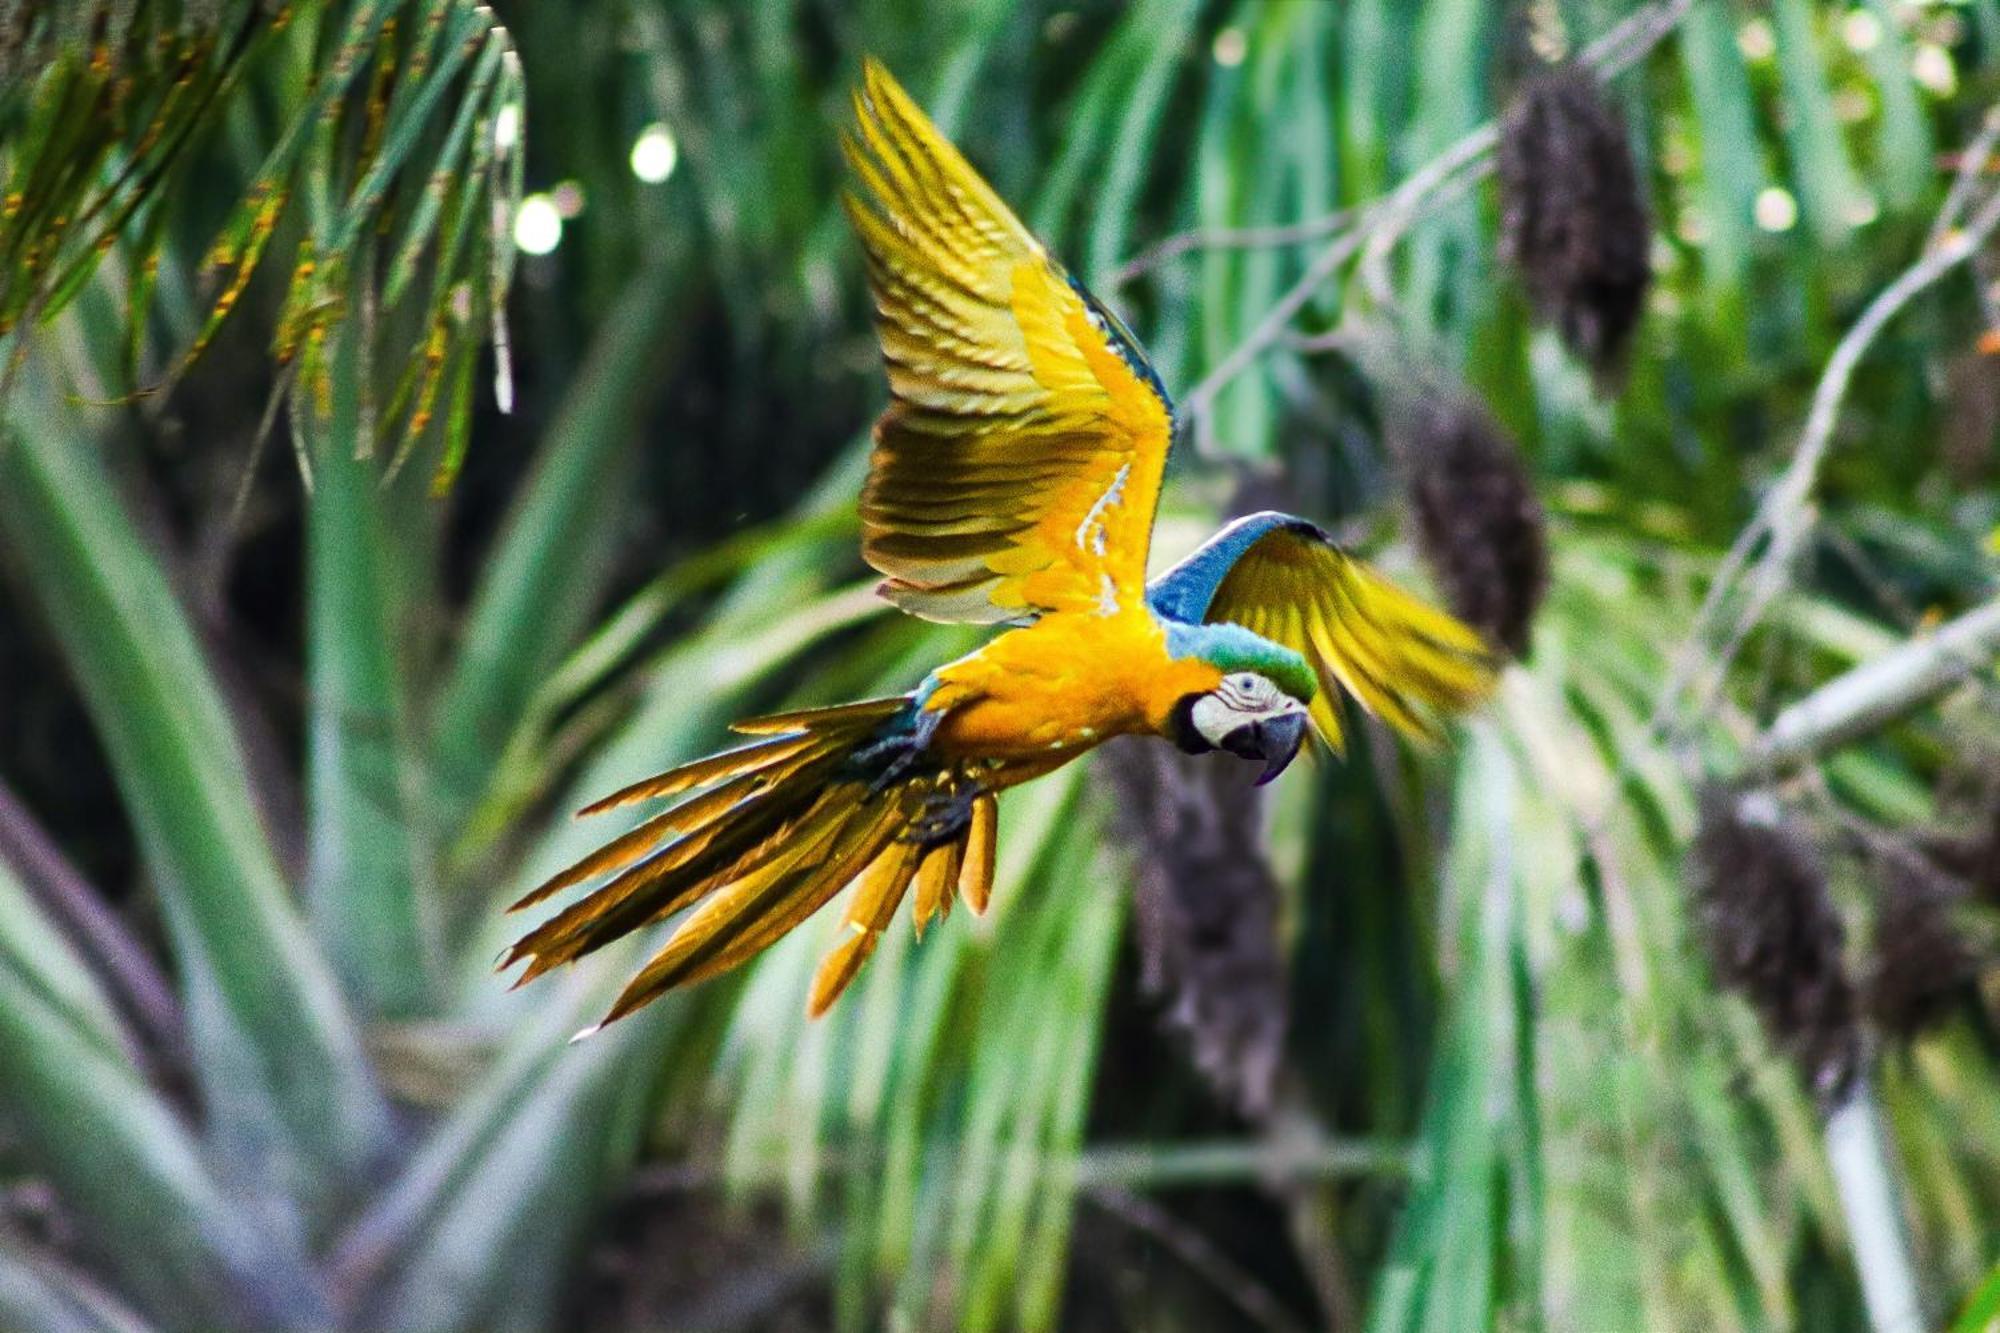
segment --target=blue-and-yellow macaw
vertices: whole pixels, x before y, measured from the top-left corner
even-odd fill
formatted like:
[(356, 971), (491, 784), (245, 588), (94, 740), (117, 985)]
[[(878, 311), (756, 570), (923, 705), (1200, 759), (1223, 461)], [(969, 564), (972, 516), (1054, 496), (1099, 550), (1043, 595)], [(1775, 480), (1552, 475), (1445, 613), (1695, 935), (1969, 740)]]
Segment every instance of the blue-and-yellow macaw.
[(1341, 746), (1340, 691), (1407, 734), (1432, 736), (1436, 718), (1474, 705), (1492, 685), (1492, 657), (1471, 629), (1383, 580), (1304, 519), (1268, 512), (1237, 521), (1148, 585), (1149, 542), (1175, 422), (1173, 405), (1130, 333), (1046, 251), (880, 65), (870, 60), (855, 99), (856, 131), (843, 145), (863, 192), (844, 200), (865, 252), (892, 401), (875, 428), (871, 468), (860, 502), (864, 553), (890, 602), (924, 619), (1014, 625), (976, 651), (933, 671), (913, 693), (736, 723), (752, 742), (641, 781), (590, 806), (584, 814), (695, 792), (533, 890), (519, 908), (606, 874), (609, 880), (520, 939), (502, 963), (528, 962), (521, 983), (683, 909), (693, 909), (617, 999), (604, 1022), (748, 960), (847, 889), (846, 929), (813, 978), (808, 1009), (821, 1014), (853, 979), (914, 883), (916, 929), (947, 912), (956, 896), (983, 912), (992, 884), (997, 792), (1053, 771), (1116, 735), (1160, 736), (1193, 753), (1221, 750), (1264, 762), (1267, 781), (1292, 760), (1309, 725), (1336, 752)]

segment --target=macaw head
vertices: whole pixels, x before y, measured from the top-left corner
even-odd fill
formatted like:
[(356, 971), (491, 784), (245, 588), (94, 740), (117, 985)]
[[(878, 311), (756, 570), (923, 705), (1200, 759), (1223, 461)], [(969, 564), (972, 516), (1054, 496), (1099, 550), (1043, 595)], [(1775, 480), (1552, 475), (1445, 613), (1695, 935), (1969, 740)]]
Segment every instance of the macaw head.
[(1266, 764), (1257, 781), (1259, 786), (1276, 778), (1295, 757), (1310, 726), (1308, 707), (1317, 690), (1317, 680), (1302, 656), (1233, 624), (1197, 626), (1185, 646), (1223, 672), (1213, 688), (1181, 698), (1172, 713), (1169, 736), (1185, 753), (1197, 754), (1221, 750)]

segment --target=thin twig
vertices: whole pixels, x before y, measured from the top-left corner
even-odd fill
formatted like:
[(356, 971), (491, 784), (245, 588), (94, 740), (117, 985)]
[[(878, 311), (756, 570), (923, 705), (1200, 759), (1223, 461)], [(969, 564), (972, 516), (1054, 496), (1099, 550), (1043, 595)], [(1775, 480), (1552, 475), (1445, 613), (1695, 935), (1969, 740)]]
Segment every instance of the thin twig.
[(215, 540), (203, 543), (213, 552), (213, 558), (205, 560), (196, 578), (198, 603), (205, 608), (219, 607), (224, 601), (223, 586), (228, 574), (228, 566), (242, 531), (259, 466), (282, 409), (293, 387), (298, 371), (298, 361), (294, 358), (282, 367), (270, 390), (260, 419), (245, 456), (231, 500), (216, 531)]
[(1795, 456), (1769, 501), (1777, 514), (1801, 509), (1812, 489), (1832, 439), (1835, 425), (1855, 369), (1880, 332), (1909, 302), (1971, 256), (2000, 224), (2000, 189), (1992, 193), (1962, 231), (1950, 231), (1920, 259), (1879, 294), (1836, 347), (1817, 387)]
[[(1940, 240), (1876, 296), (1837, 345), (1822, 373), (1791, 461), (1719, 564), (1687, 637), (1675, 656), (1652, 720), (1655, 733), (1664, 731), (1699, 666), (1715, 620), (1737, 587), (1753, 555), (1759, 556), (1751, 577), (1762, 585), (1785, 579), (1785, 567), (1811, 530), (1813, 520), (1808, 503), (1826, 456), (1855, 370), (1887, 324), (1915, 298), (1969, 258), (2000, 225), (2000, 190), (1993, 191), (1962, 230), (1953, 227), (1946, 212)], [(1728, 642), (1738, 648), (1764, 609), (1754, 604), (1750, 611), (1739, 615)], [(1715, 661), (1715, 671), (1727, 670), (1728, 656)]]
[[(1754, 581), (1727, 639), (1710, 661), (1706, 681), (1685, 712), (1691, 725), (1677, 730), (1684, 736), (1695, 729), (1693, 722), (1710, 716), (1727, 683), (1730, 668), (1767, 612), (1789, 586), (1791, 565), (1807, 534), (1804, 522), (1791, 522), (1774, 531), (1771, 544), (1752, 576)], [(1676, 735), (1671, 713), (1661, 709), (1652, 718), (1652, 734), (1671, 739)], [(1697, 657), (1685, 664), (1690, 674), (1702, 664)], [(1676, 673), (1669, 671), (1670, 683)]]
[(1297, 282), (1271, 307), (1248, 335), (1189, 392), (1184, 401), (1184, 414), (1205, 424), (1215, 397), (1285, 332), (1292, 320), (1313, 297), (1320, 285), (1338, 271), (1361, 247), (1365, 233), (1355, 232), (1341, 236), (1318, 255)]
[[(1383, 220), (1373, 228), (1359, 265), (1363, 286), (1377, 305), (1386, 308), (1395, 304), (1389, 262), (1405, 235), (1424, 214), (1439, 212), (1496, 169), (1492, 154), (1499, 138), (1497, 126), (1490, 122), (1460, 142), (1452, 155), (1439, 159), (1410, 180), (1424, 188), (1401, 198), (1395, 207), (1384, 210)], [(1464, 175), (1451, 179), (1462, 170)]]
[(1198, 1230), (1186, 1224), (1153, 1201), (1115, 1186), (1097, 1186), (1086, 1191), (1084, 1196), (1102, 1210), (1159, 1244), (1229, 1301), (1258, 1327), (1276, 1330), (1303, 1330), (1303, 1326), (1263, 1283), (1218, 1248)]
[(1823, 539), (1829, 553), (1838, 557), (1849, 569), (1888, 616), (1906, 633), (1913, 633), (1923, 627), (1923, 614), (1898, 587), (1854, 537), (1844, 530), (1836, 529), (1826, 533)]
[[(1104, 1187), (1162, 1189), (1256, 1182), (1281, 1183), (1377, 1176), (1394, 1178), (1421, 1173), (1424, 1167), (1407, 1146), (1394, 1141), (1289, 1137), (1283, 1141), (1239, 1139), (1182, 1142), (1166, 1144), (1104, 1145), (1064, 1157), (1020, 1149), (1029, 1170), (1065, 1175), (1081, 1189)], [(705, 1160), (648, 1167), (635, 1174), (633, 1188), (642, 1193), (671, 1193), (716, 1187), (729, 1177), (720, 1166)], [(879, 1153), (834, 1150), (817, 1155), (814, 1172), (820, 1175), (852, 1174), (880, 1169)], [(751, 1169), (748, 1183), (783, 1184), (790, 1167), (781, 1161)], [(949, 1170), (958, 1149), (941, 1143), (931, 1149), (940, 1169)]]
[(1325, 353), (1353, 353), (1365, 342), (1366, 335), (1351, 327), (1343, 327), (1311, 335), (1293, 333), (1286, 337), (1283, 344), (1287, 350), (1299, 355), (1315, 355)]
[(1595, 39), (1585, 47), (1580, 58), (1604, 79), (1615, 78), (1646, 57), (1655, 46), (1678, 27), (1692, 7), (1694, 0), (1665, 0), (1665, 2), (1636, 12)]
[(1978, 132), (1961, 153), (1952, 183), (1927, 235), (1923, 250), (1930, 251), (1939, 247), (1958, 218), (1962, 217), (1980, 183), (2000, 141), (2000, 107), (1988, 109)]
[(1110, 274), (1109, 287), (1116, 289), (1186, 253), (1202, 250), (1283, 248), (1325, 238), (1346, 229), (1355, 219), (1355, 209), (1343, 208), (1325, 215), (1294, 224), (1209, 228), (1176, 233), (1149, 247)]
[(1189, 415), (1204, 416), (1217, 394), (1285, 333), (1295, 315), (1310, 301), (1320, 285), (1365, 246), (1381, 226), (1405, 227), (1419, 214), (1430, 195), (1462, 169), (1490, 153), (1498, 142), (1498, 128), (1491, 121), (1472, 131), (1363, 212), (1355, 230), (1330, 244), (1239, 344), (1187, 396)]

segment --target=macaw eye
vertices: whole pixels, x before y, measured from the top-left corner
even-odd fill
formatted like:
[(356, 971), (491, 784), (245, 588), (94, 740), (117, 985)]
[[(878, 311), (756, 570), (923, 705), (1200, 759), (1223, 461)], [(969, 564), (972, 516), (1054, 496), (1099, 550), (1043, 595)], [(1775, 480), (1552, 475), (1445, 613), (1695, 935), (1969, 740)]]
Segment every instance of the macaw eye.
[(1241, 707), (1248, 708), (1260, 707), (1274, 699), (1278, 692), (1272, 682), (1258, 674), (1249, 672), (1240, 672), (1227, 677), (1224, 682), (1224, 689)]

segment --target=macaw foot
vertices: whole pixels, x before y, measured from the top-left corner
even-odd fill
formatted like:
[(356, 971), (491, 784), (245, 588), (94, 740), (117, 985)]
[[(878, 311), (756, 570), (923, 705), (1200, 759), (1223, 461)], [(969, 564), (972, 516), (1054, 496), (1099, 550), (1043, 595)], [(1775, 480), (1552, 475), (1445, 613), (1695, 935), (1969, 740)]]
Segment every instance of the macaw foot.
[(964, 835), (972, 821), (974, 806), (983, 789), (977, 782), (952, 777), (926, 796), (919, 813), (906, 828), (904, 838), (927, 848), (952, 842)]
[(906, 776), (926, 753), (943, 717), (943, 713), (919, 709), (915, 723), (907, 730), (895, 731), (854, 752), (852, 762), (865, 771), (881, 762), (881, 769), (870, 782), (867, 794), (872, 797), (895, 785)]

